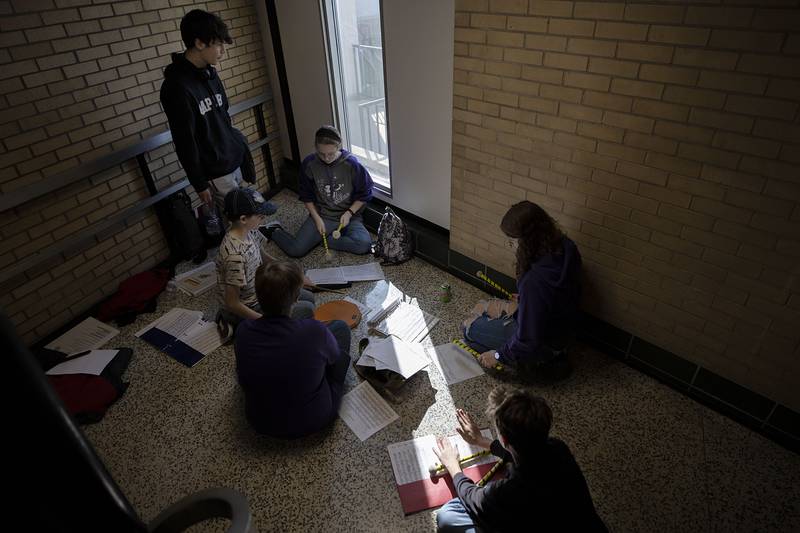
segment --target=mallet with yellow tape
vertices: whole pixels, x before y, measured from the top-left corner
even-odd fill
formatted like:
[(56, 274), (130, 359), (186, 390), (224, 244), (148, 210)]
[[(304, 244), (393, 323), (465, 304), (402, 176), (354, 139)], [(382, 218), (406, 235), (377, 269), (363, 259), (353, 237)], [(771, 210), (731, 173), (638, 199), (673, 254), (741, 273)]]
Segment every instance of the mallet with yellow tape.
[[(491, 453), (489, 450), (481, 450), (481, 451), (465, 457), (459, 459), (459, 464), (463, 465), (465, 463), (480, 457), (487, 455)], [(429, 472), (431, 476), (435, 476), (440, 475), (444, 473), (445, 469), (444, 465), (440, 463), (437, 463), (429, 468)]]
[(344, 226), (340, 223), (336, 230), (335, 229), (332, 233), (332, 237), (335, 239), (339, 239), (341, 236), (341, 231), (343, 227)]
[(479, 487), (483, 487), (494, 475), (504, 464), (504, 460), (501, 459), (475, 484)]
[(332, 256), (329, 249), (328, 244), (327, 237), (325, 233), (322, 233), (322, 236), (325, 253), (325, 259), (331, 259)]
[[(474, 356), (474, 357), (480, 361), (481, 354), (475, 350), (462, 341), (458, 339), (453, 339), (452, 343)], [(495, 370), (502, 371), (504, 366), (499, 362), (494, 366)]]
[(489, 285), (497, 290), (502, 294), (508, 299), (512, 299), (512, 294), (510, 293), (494, 281), (489, 278), (483, 271), (479, 270), (476, 272), (476, 276), (484, 281)]

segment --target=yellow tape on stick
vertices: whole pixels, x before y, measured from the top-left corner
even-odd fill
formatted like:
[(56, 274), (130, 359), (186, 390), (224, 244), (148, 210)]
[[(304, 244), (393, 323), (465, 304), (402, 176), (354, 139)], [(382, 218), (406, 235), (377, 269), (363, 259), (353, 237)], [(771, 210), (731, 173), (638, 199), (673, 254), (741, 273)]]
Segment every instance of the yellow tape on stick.
[[(474, 356), (477, 360), (481, 360), (480, 359), (481, 354), (472, 348), (462, 341), (458, 339), (453, 339), (452, 343)], [(494, 366), (495, 370), (502, 371), (504, 367), (499, 362)]]

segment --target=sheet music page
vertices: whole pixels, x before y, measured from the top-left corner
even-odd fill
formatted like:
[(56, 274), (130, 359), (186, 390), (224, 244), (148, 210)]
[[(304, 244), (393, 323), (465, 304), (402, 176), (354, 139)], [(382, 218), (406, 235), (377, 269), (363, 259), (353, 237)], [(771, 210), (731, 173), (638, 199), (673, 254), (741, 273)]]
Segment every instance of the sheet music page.
[[(400, 374), (407, 379), (423, 368), (429, 365), (430, 361), (426, 355), (421, 344), (416, 343), (412, 344), (394, 336), (372, 342), (365, 348), (364, 353), (376, 360), (376, 369), (380, 369), (383, 365)], [(379, 362), (384, 365), (377, 364)]]
[(387, 446), (397, 485), (402, 485), (430, 478), (429, 468), (439, 461), (432, 449), (436, 446), (436, 440), (433, 434), (418, 438), (398, 443), (391, 444)]
[(316, 285), (339, 285), (346, 284), (348, 280), (346, 278), (341, 268), (337, 267), (331, 267), (333, 268), (310, 269), (306, 272), (306, 276)]
[(208, 355), (223, 344), (217, 328), (216, 323), (203, 321), (201, 320), (185, 332), (180, 338), (181, 341), (207, 356)]
[(353, 282), (362, 281), (371, 281), (384, 280), (385, 278), (383, 271), (378, 262), (374, 262), (370, 263), (345, 266), (341, 267), (345, 277), (349, 281)]
[(372, 310), (366, 318), (369, 325), (372, 325), (381, 321), (387, 312), (395, 307), (403, 298), (403, 293), (395, 286), (390, 282), (383, 280), (378, 282), (374, 288), (365, 296), (365, 304)]
[(85, 374), (100, 375), (105, 368), (120, 350), (92, 350), (89, 354), (68, 360), (53, 367), (45, 373), (48, 375)]
[(362, 354), (358, 360), (357, 359), (356, 365), (368, 367), (376, 367), (376, 361), (371, 357), (367, 355)]
[(484, 374), (482, 367), (473, 356), (452, 343), (447, 343), (428, 349), (427, 352), (438, 368), (448, 385), (452, 385)]
[(361, 316), (364, 317), (368, 316), (371, 311), (369, 307), (367, 307), (364, 303), (360, 302), (349, 296), (347, 296), (343, 299), (353, 304), (358, 308), (361, 313)]
[(359, 385), (343, 396), (339, 412), (341, 418), (362, 442), (378, 431), (400, 417), (387, 403), (367, 382), (363, 381)]
[(438, 323), (439, 319), (416, 306), (406, 302), (400, 302), (395, 310), (394, 310), (380, 323), (373, 328), (384, 336), (393, 335), (401, 338), (409, 342), (418, 342), (425, 338), (433, 327)]
[[(397, 485), (402, 485), (431, 478), (429, 468), (437, 464), (439, 460), (432, 448), (437, 447), (435, 435), (429, 435), (415, 439), (393, 444), (387, 446)], [(455, 434), (447, 437), (459, 451), (459, 457), (466, 457), (482, 450), (482, 448), (467, 444), (459, 435)], [(497, 461), (495, 457), (489, 454), (469, 462), (466, 466), (471, 466)], [(491, 430), (487, 428), (480, 431), (486, 438), (492, 438)]]
[(135, 333), (135, 336), (139, 337), (148, 330), (155, 327), (177, 338), (181, 337), (188, 329), (197, 324), (198, 321), (202, 319), (202, 312), (177, 308), (173, 308), (156, 320)]
[(175, 277), (175, 283), (177, 287), (185, 293), (193, 296), (197, 296), (205, 292), (217, 284), (215, 262), (209, 262), (185, 273)]
[(68, 354), (73, 354), (88, 350), (99, 348), (109, 341), (119, 333), (118, 330), (92, 317), (89, 317), (47, 345), (46, 348)]

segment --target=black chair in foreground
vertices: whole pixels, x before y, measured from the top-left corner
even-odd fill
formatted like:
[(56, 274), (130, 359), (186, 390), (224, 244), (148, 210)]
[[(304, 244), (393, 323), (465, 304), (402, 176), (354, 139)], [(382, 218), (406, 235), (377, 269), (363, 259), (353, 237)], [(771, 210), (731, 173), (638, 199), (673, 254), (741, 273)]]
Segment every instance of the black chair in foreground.
[(34, 357), (18, 336), (11, 322), (0, 311), (0, 343), (2, 387), (7, 418), (4, 425), (4, 458), (3, 479), (7, 495), (3, 499), (8, 521), (23, 524), (21, 530), (54, 532), (97, 531), (169, 533), (178, 532), (207, 519), (220, 517), (230, 519), (229, 533), (246, 533), (254, 530), (247, 500), (241, 493), (228, 488), (214, 488), (189, 495), (166, 509), (147, 525), (141, 520), (97, 455), (90, 443), (51, 388)]

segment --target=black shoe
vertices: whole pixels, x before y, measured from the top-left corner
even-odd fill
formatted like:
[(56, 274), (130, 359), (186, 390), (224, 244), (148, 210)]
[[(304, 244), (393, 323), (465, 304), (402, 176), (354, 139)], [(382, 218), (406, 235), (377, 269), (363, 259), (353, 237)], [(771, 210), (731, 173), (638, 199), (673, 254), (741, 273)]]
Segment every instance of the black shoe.
[(261, 233), (265, 236), (268, 241), (272, 241), (272, 234), (278, 229), (284, 229), (282, 225), (279, 221), (272, 221), (258, 228)]

